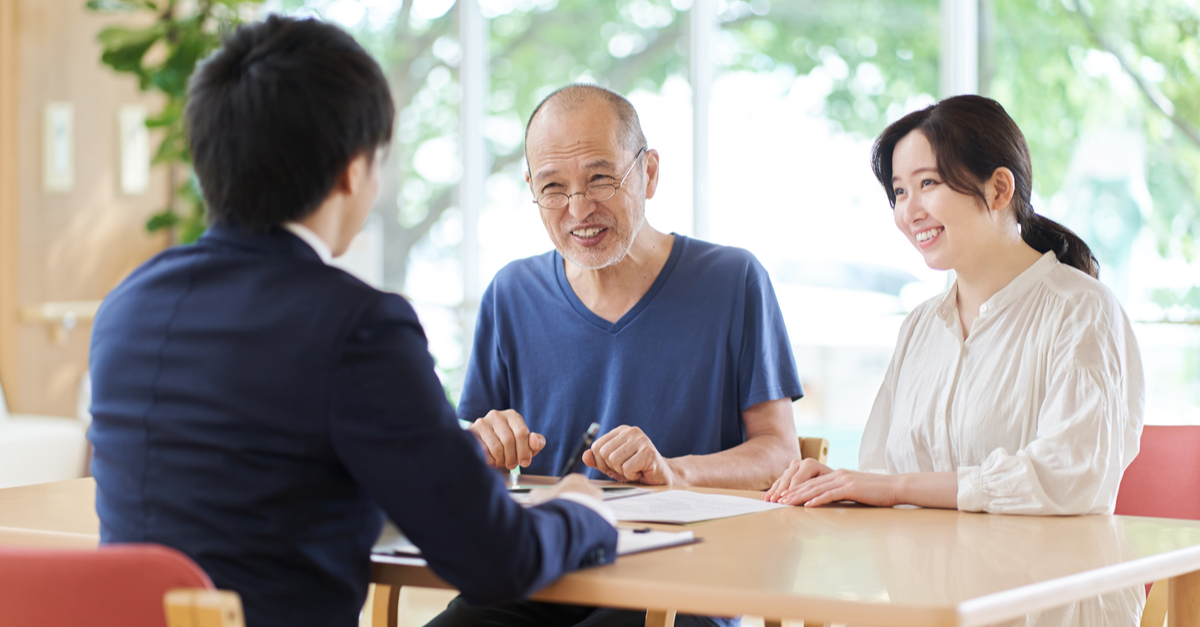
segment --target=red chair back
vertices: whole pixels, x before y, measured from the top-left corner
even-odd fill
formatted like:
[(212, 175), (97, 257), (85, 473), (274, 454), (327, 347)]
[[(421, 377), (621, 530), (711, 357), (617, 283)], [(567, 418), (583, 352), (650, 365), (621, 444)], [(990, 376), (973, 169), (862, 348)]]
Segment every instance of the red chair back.
[(0, 622), (6, 627), (72, 627), (79, 624), (94, 627), (166, 627), (163, 599), (167, 590), (178, 587), (213, 588), (210, 579), (191, 559), (174, 549), (156, 545), (114, 545), (91, 550), (35, 549), (0, 546)]
[(1200, 426), (1144, 426), (1141, 437), (1139, 453), (1124, 473), (1119, 489), (1115, 510), (1115, 514), (1152, 517), (1200, 520)]

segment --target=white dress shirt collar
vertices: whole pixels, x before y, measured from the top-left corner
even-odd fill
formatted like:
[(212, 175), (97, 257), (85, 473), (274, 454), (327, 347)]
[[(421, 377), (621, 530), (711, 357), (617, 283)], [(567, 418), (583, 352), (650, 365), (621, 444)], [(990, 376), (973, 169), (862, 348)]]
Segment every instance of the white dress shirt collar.
[(331, 249), (327, 243), (322, 238), (309, 228), (297, 222), (291, 221), (283, 223), (283, 227), (295, 235), (311, 247), (317, 254), (323, 263), (328, 264), (332, 261), (333, 257)]

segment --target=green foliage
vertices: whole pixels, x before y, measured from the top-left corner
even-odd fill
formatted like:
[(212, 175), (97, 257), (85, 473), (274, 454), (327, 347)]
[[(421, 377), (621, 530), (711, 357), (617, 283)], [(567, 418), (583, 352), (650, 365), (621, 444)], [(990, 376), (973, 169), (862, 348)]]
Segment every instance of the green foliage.
[(726, 71), (783, 72), (794, 77), (818, 71), (831, 82), (822, 114), (846, 132), (873, 138), (913, 103), (930, 99), (938, 93), (939, 5), (938, 0), (863, 0), (833, 3), (814, 0), (771, 3), (769, 11), (746, 20), (725, 22), (723, 30), (733, 36), (737, 53), (723, 66)]
[[(1082, 134), (1088, 129), (1115, 128), (1139, 133), (1146, 141), (1146, 183), (1154, 204), (1148, 224), (1164, 257), (1200, 258), (1200, 103), (1200, 17), (1194, 3), (1183, 0), (981, 0), (980, 92), (1000, 101), (1022, 128), (1032, 152), (1036, 193), (1050, 199), (1067, 185), (1068, 171)], [(860, 0), (832, 3), (811, 0), (770, 3), (761, 15), (751, 13), (755, 3), (729, 3), (750, 17), (723, 29), (734, 37), (736, 53), (724, 63), (725, 69), (809, 75), (816, 70), (834, 79), (825, 101), (824, 115), (847, 132), (871, 138), (917, 98), (938, 93), (939, 22), (938, 2), (929, 0)]]
[(1146, 144), (1146, 183), (1154, 205), (1147, 225), (1156, 238), (1160, 255), (1195, 260), (1200, 254), (1197, 240), (1200, 235), (1200, 137), (1194, 133), (1200, 122), (1200, 40), (1196, 7), (1181, 0), (1095, 0), (1088, 2), (1029, 0), (994, 2), (994, 76), (986, 90), (1005, 105), (1025, 133), (1033, 156), (1037, 192), (1048, 198), (1064, 188), (1071, 158), (1086, 129), (1116, 128), (1141, 134)]
[[(118, 72), (135, 76), (141, 91), (162, 94), (165, 98), (163, 109), (146, 120), (147, 128), (161, 131), (162, 138), (152, 160), (153, 165), (164, 165), (170, 168), (173, 191), (168, 205), (145, 224), (148, 231), (174, 228), (176, 242), (187, 243), (195, 241), (205, 228), (205, 205), (191, 170), (183, 119), (188, 82), (199, 61), (219, 47), (223, 34), (236, 27), (263, 0), (197, 0), (193, 2), (178, 0), (90, 0), (85, 4), (89, 10), (106, 14), (150, 14), (153, 20), (142, 26), (116, 25), (104, 28), (96, 37), (102, 47), (101, 62)], [(178, 177), (186, 181), (182, 184), (177, 183)]]

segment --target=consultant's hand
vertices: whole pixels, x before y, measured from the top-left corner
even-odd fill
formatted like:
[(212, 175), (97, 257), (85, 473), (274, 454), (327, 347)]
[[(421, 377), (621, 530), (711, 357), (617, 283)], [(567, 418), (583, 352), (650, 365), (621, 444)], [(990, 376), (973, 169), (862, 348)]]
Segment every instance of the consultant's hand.
[(765, 500), (790, 505), (801, 505), (813, 507), (844, 500), (848, 500), (875, 506), (892, 506), (900, 503), (897, 476), (860, 472), (841, 469), (836, 471), (811, 459), (795, 460), (764, 496)]
[(541, 434), (530, 432), (519, 412), (511, 410), (493, 410), (470, 425), (468, 429), (479, 441), (488, 464), (496, 468), (511, 470), (517, 466), (528, 466), (532, 460), (545, 446), (545, 438)]
[(678, 483), (678, 476), (670, 462), (660, 454), (649, 438), (640, 428), (623, 425), (616, 428), (595, 441), (590, 449), (583, 454), (584, 464), (599, 470), (617, 481), (636, 482), (651, 485), (673, 485)]
[(583, 474), (570, 474), (548, 489), (537, 489), (530, 492), (530, 502), (536, 505), (558, 497), (567, 492), (579, 493), (603, 500), (603, 494), (602, 490), (591, 484)]

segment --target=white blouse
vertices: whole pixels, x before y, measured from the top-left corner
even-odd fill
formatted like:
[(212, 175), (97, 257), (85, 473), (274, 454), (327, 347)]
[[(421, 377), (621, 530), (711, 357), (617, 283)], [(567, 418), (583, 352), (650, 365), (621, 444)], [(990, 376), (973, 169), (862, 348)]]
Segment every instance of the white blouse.
[[(1050, 251), (982, 305), (965, 342), (956, 305), (957, 283), (943, 295), (919, 305), (903, 322), (893, 358), (871, 412), (860, 447), (860, 470), (891, 473), (958, 472), (958, 508), (963, 511), (1039, 515), (1112, 514), (1121, 476), (1138, 451), (1144, 409), (1144, 381), (1139, 350), (1128, 319), (1113, 293), (1096, 279), (1058, 261)], [(1128, 589), (1017, 621), (1017, 625), (1135, 625), (1145, 598), (1140, 589)]]

